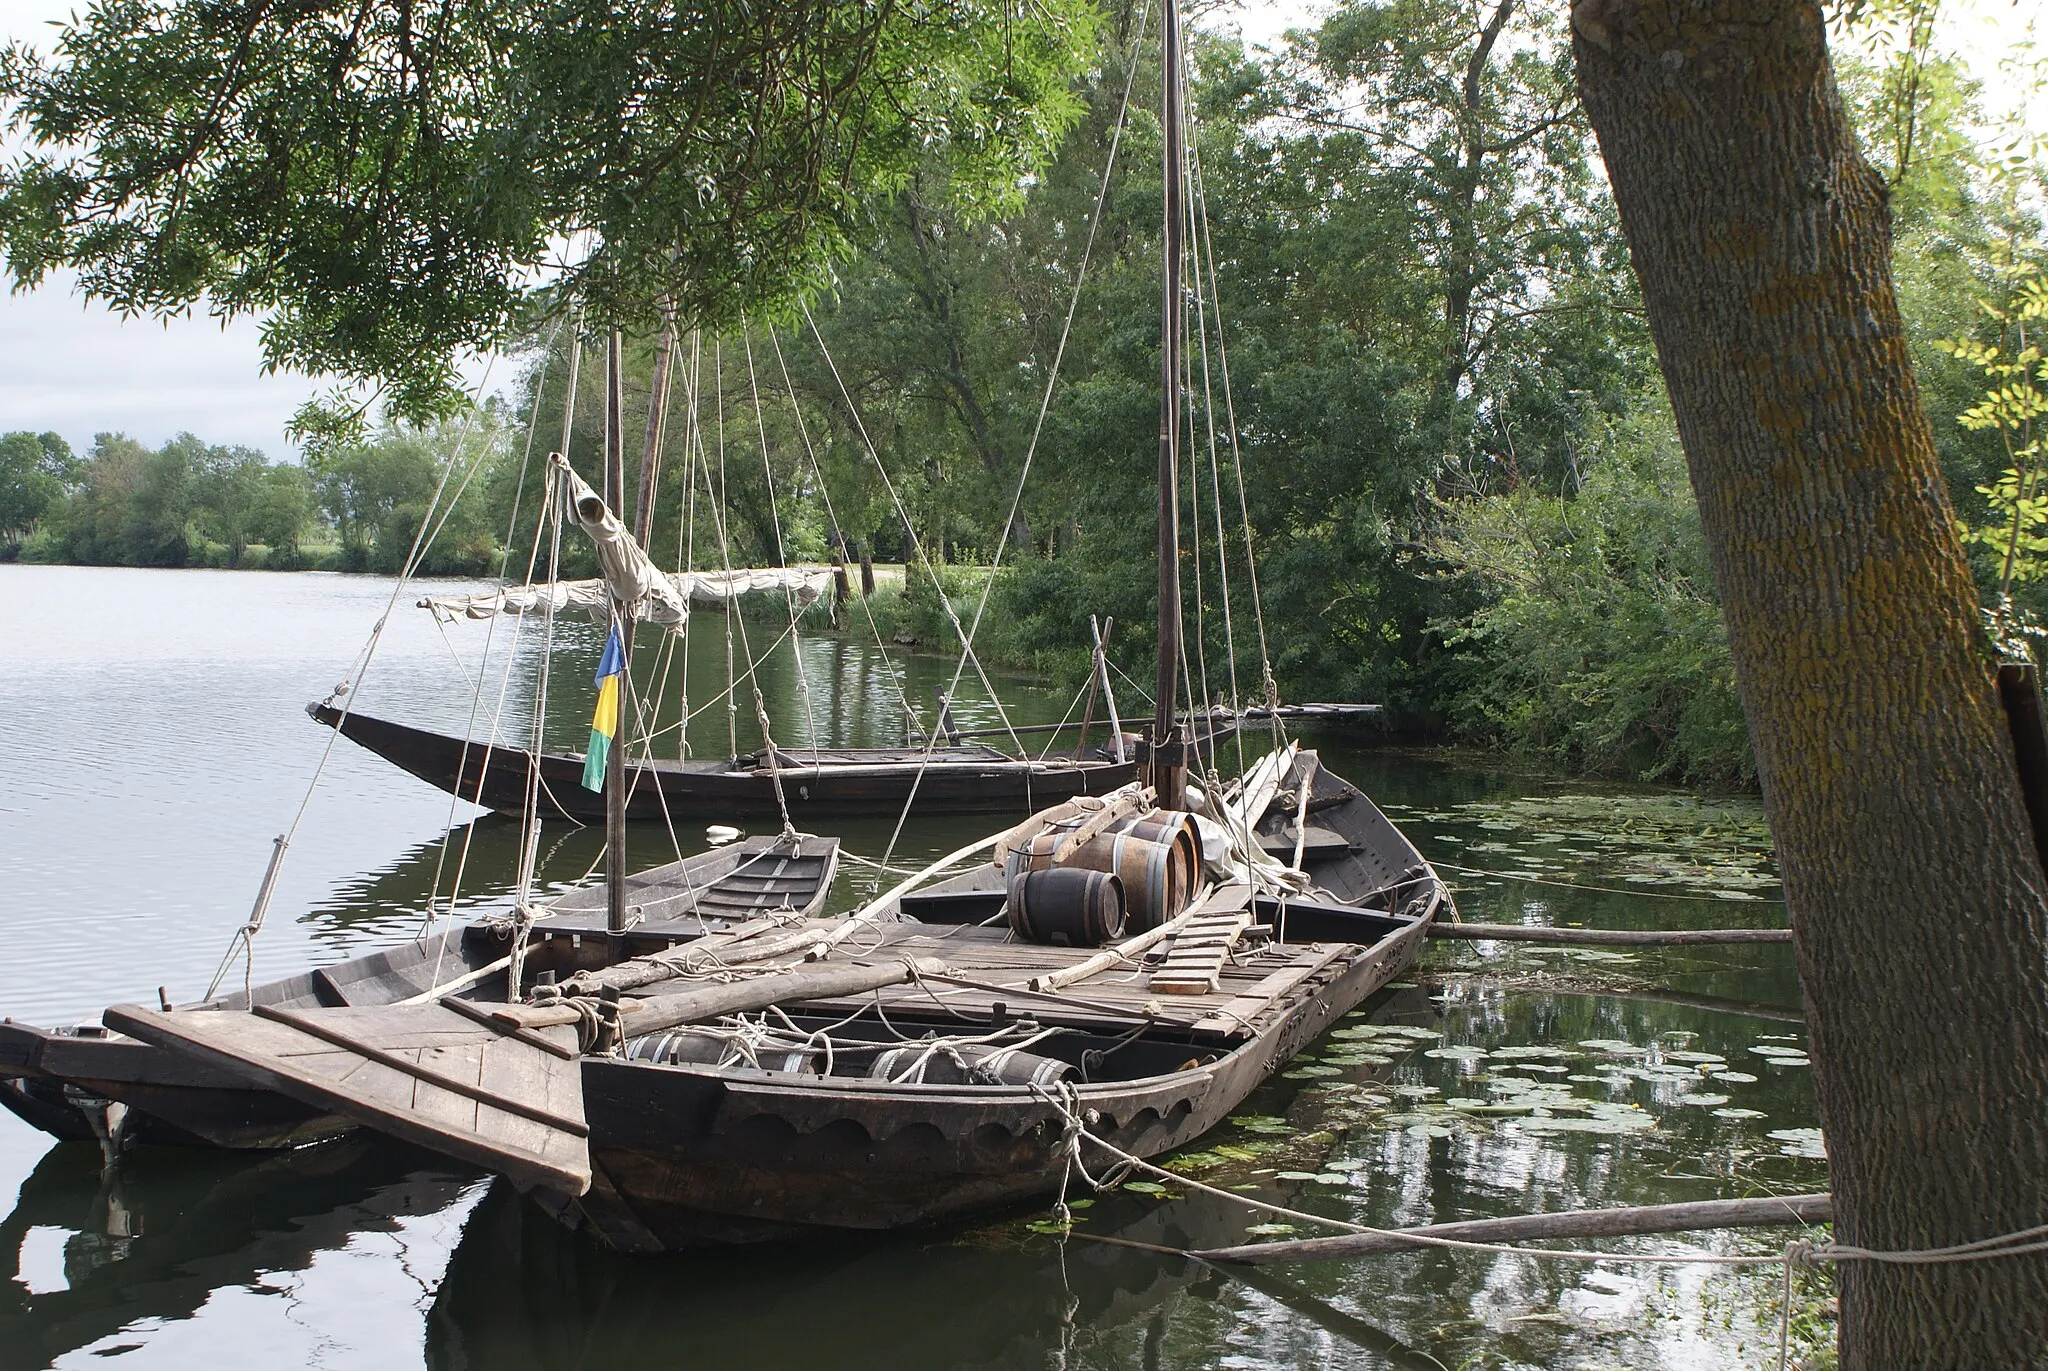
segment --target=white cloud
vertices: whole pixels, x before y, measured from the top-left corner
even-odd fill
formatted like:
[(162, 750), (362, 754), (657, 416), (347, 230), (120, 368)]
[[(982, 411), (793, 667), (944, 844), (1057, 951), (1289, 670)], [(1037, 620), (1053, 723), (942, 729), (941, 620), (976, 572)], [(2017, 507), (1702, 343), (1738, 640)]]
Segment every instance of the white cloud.
[(79, 299), (68, 278), (50, 280), (40, 290), (0, 301), (0, 430), (55, 430), (80, 449), (99, 431), (121, 431), (153, 447), (187, 429), (211, 443), (246, 444), (279, 459), (288, 451), (283, 429), (294, 411), (318, 388), (303, 376), (262, 375), (258, 327), (251, 318), (223, 327), (209, 318), (180, 318), (165, 323), (123, 318)]

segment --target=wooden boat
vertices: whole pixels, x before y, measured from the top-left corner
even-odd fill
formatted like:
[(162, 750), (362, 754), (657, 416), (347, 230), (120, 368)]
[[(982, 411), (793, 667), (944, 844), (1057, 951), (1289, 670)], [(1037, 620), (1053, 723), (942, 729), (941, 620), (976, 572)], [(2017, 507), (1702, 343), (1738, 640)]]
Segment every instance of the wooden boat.
[[(108, 1025), (274, 1091), (504, 1173), (563, 1217), (586, 1220), (611, 1245), (635, 1253), (784, 1239), (812, 1231), (882, 1229), (941, 1222), (1057, 1189), (1068, 1164), (1069, 1119), (1131, 1154), (1153, 1157), (1202, 1135), (1312, 1038), (1411, 963), (1447, 894), (1435, 874), (1366, 796), (1322, 767), (1312, 751), (1292, 758), (1275, 802), (1258, 806), (1257, 845), (1300, 858), (1305, 893), (1256, 896), (1249, 884), (1220, 884), (1169, 923), (1109, 950), (1020, 943), (989, 922), (1015, 896), (995, 866), (882, 899), (855, 918), (832, 921), (751, 920), (693, 946), (585, 971), (569, 1001), (239, 1014), (115, 1007)], [(954, 1056), (966, 1070), (899, 1072), (884, 1055)], [(749, 1039), (738, 1057), (698, 1048)], [(977, 1075), (990, 1050), (1008, 1060)], [(716, 1012), (675, 1013), (684, 1001)]]
[[(354, 1128), (354, 1120), (107, 1028), (98, 1024), (42, 1029), (9, 1020), (0, 1023), (0, 1103), (23, 1120), (62, 1140), (258, 1149), (293, 1146)], [(544, 908), (528, 936), (527, 968), (533, 976), (551, 975), (668, 949), (772, 911), (808, 916), (822, 908), (837, 870), (838, 840), (803, 836), (761, 836), (627, 877), (628, 927), (616, 937), (606, 934), (606, 893), (602, 886), (568, 892)], [(411, 941), (187, 1007), (191, 1012), (254, 1009), (258, 1013), (292, 1013), (331, 1008), (381, 1008), (434, 997), (435, 986), (451, 987), (440, 1002), (503, 1001), (507, 990), (511, 921), (499, 918), (453, 929), (437, 938)]]
[[(1138, 763), (1114, 758), (1108, 745), (1085, 750), (1082, 755), (1019, 759), (977, 741), (926, 747), (780, 748), (771, 759), (765, 751), (726, 760), (631, 759), (625, 763), (626, 817), (631, 820), (726, 821), (732, 818), (780, 818), (783, 805), (798, 822), (912, 809), (912, 813), (1024, 813), (1077, 795), (1106, 793), (1134, 780)], [(490, 809), (517, 816), (526, 802), (536, 763), (530, 752), (437, 733), (314, 702), (306, 707), (309, 716), (427, 783)], [(599, 824), (605, 820), (605, 795), (582, 788), (583, 753), (543, 753), (538, 756), (538, 811), (543, 815)], [(779, 771), (783, 799), (775, 791)]]

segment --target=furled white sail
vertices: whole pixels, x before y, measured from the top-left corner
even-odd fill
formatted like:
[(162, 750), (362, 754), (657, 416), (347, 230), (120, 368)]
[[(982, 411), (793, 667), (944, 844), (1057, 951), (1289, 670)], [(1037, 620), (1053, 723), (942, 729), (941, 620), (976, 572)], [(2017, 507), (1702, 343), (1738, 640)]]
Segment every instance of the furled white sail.
[(460, 618), (483, 619), (500, 614), (554, 614), (577, 608), (600, 620), (609, 616), (614, 599), (633, 607), (638, 620), (679, 628), (687, 623), (690, 604), (722, 604), (754, 592), (785, 591), (805, 606), (820, 598), (832, 584), (834, 569), (823, 565), (666, 573), (657, 568), (597, 493), (557, 455), (557, 462), (575, 519), (592, 538), (605, 574), (603, 578), (505, 587), (477, 594), (427, 597), (417, 602), (445, 622)]

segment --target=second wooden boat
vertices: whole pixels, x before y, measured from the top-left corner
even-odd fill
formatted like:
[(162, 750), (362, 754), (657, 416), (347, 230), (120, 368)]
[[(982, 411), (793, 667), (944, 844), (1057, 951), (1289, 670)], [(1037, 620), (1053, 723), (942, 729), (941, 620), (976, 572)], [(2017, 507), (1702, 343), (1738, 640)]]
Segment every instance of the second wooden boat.
[[(630, 759), (624, 763), (625, 814), (629, 820), (716, 821), (789, 817), (804, 822), (882, 812), (1023, 814), (1077, 795), (1106, 793), (1135, 779), (1137, 762), (1117, 760), (1105, 746), (1080, 755), (1020, 759), (978, 742), (926, 747), (786, 748), (723, 760)], [(311, 718), (430, 784), (491, 810), (520, 816), (536, 771), (539, 815), (601, 824), (606, 818), (606, 796), (582, 787), (584, 754), (530, 752), (415, 728), (320, 702), (306, 706)]]

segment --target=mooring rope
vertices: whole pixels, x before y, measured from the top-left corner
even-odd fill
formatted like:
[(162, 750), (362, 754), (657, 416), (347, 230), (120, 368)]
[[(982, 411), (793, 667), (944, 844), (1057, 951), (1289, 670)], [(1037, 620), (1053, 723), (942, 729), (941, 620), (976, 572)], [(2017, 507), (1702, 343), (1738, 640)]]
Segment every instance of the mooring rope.
[[(1614, 1262), (1644, 1265), (1745, 1268), (1780, 1267), (1783, 1273), (1779, 1329), (1779, 1371), (1789, 1367), (1789, 1336), (1794, 1275), (1798, 1267), (1825, 1262), (1866, 1261), (1899, 1266), (1936, 1265), (2011, 1258), (2048, 1252), (2048, 1224), (1945, 1247), (1907, 1251), (1885, 1251), (1854, 1245), (1794, 1240), (1776, 1255), (1736, 1255), (1705, 1253), (1635, 1253), (1566, 1248), (1538, 1248), (1451, 1238), (1408, 1230), (1385, 1229), (1297, 1210), (1216, 1187), (1161, 1167), (1120, 1148), (1090, 1130), (1076, 1090), (1069, 1082), (1061, 1082), (1057, 1094), (1033, 1083), (1030, 1089), (1061, 1118), (1064, 1167), (1054, 1212), (1063, 1225), (1072, 1225), (1071, 1213), (1065, 1202), (1069, 1173), (1078, 1175), (1098, 1191), (1115, 1187), (1121, 1177), (1139, 1170), (1170, 1183), (1279, 1217), (1423, 1247), (1544, 1260)], [(1115, 1159), (1116, 1165), (1099, 1182), (1087, 1170), (1080, 1151), (1085, 1141)], [(1198, 1254), (1178, 1249), (1163, 1249), (1200, 1261)]]

